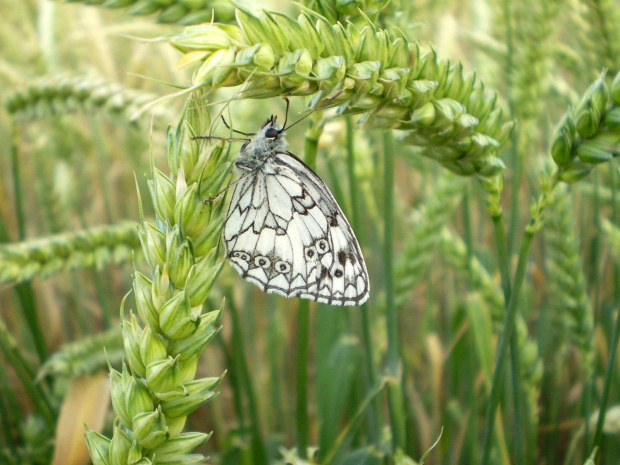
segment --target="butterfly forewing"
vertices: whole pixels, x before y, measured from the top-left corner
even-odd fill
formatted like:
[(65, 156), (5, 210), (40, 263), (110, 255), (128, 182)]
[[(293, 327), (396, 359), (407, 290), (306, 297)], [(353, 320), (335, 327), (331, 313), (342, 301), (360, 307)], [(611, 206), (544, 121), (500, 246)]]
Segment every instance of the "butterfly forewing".
[(240, 275), (266, 292), (309, 299), (333, 305), (360, 305), (369, 298), (369, 281), (365, 263), (359, 245), (349, 224), (330, 191), (320, 178), (293, 154), (283, 151), (266, 155), (261, 162), (245, 173), (234, 189), (224, 229), (224, 238), (227, 256)]

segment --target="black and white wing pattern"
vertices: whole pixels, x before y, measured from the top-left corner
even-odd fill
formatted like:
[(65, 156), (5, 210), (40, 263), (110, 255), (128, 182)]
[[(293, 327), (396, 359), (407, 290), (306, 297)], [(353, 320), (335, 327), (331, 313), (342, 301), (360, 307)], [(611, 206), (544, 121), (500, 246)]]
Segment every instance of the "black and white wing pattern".
[(348, 222), (327, 186), (313, 171), (292, 153), (284, 152), (276, 154), (259, 167), (248, 173), (236, 185), (228, 211), (223, 233), (227, 256), (240, 275), (266, 292), (314, 300), (325, 304), (350, 306), (363, 304), (369, 298), (369, 279), (365, 263), (357, 240)]

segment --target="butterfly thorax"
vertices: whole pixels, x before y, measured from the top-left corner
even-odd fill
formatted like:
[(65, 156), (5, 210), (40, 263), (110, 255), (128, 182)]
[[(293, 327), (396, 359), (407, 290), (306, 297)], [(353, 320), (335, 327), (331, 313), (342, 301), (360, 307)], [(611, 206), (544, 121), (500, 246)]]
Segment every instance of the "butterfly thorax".
[(248, 171), (254, 171), (260, 168), (277, 154), (285, 152), (288, 144), (285, 138), (285, 133), (276, 126), (275, 117), (273, 116), (262, 125), (252, 139), (242, 147), (236, 159), (235, 165), (239, 168)]

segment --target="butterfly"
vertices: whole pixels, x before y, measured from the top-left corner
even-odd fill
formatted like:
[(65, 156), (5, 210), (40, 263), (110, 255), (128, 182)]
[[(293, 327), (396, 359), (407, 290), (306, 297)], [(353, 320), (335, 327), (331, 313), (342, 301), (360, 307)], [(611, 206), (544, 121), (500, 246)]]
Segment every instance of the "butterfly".
[(287, 297), (297, 297), (337, 306), (362, 305), (369, 297), (369, 280), (366, 266), (359, 244), (349, 223), (327, 186), (304, 162), (288, 150), (285, 137), (286, 121), (280, 129), (272, 115), (255, 134), (240, 133), (252, 137), (245, 142), (235, 160), (235, 166), (242, 173), (231, 185), (235, 186), (227, 213), (223, 233), (227, 257), (235, 270), (244, 278), (268, 293), (275, 293)]

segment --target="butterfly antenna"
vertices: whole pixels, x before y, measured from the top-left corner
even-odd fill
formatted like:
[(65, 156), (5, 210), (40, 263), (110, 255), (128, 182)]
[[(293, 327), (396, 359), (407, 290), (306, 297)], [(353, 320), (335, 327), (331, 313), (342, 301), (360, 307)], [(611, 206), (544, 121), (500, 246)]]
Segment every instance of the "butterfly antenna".
[[(345, 91), (341, 90), (336, 94), (328, 99), (325, 100), (318, 106), (298, 120), (291, 124), (290, 126), (286, 127), (286, 120), (284, 125), (280, 132), (282, 132), (291, 128), (311, 115), (315, 112), (319, 110), (326, 104), (330, 102), (339, 96)], [(285, 99), (287, 102), (286, 118), (288, 117), (288, 113), (289, 101), (285, 96)]]
[(227, 128), (233, 132), (247, 136), (253, 136), (256, 134), (252, 133), (247, 133), (231, 128), (225, 119), (223, 115), (220, 115), (223, 122), (226, 128)]
[(193, 140), (210, 140), (214, 139), (225, 140), (228, 142), (233, 142), (237, 141), (250, 142), (251, 140), (252, 139), (244, 138), (227, 138), (216, 136), (195, 136), (190, 139)]

